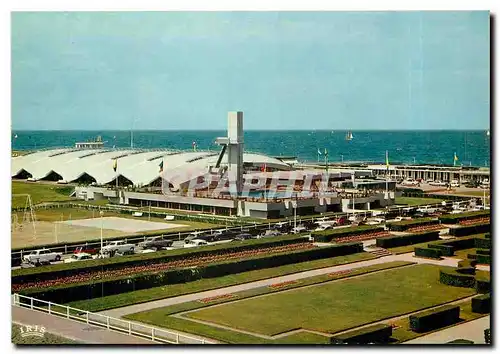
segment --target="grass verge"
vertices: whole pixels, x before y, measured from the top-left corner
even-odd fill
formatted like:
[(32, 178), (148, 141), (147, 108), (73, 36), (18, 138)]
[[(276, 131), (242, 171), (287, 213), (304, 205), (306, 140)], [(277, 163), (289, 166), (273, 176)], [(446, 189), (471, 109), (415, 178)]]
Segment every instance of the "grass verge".
[(442, 199), (432, 198), (407, 197), (397, 197), (394, 202), (398, 205), (404, 205), (415, 206), (428, 204), (432, 204), (439, 203), (443, 201)]

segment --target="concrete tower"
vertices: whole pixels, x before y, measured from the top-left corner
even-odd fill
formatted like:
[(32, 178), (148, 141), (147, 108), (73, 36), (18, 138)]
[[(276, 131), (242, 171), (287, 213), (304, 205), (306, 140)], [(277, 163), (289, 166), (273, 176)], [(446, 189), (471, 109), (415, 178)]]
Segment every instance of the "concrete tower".
[(218, 166), (226, 150), (227, 150), (227, 156), (228, 174), (230, 193), (233, 195), (241, 195), (243, 184), (243, 112), (228, 112), (228, 133), (227, 137), (221, 137), (216, 139), (216, 143), (223, 146), (223, 148), (217, 164)]

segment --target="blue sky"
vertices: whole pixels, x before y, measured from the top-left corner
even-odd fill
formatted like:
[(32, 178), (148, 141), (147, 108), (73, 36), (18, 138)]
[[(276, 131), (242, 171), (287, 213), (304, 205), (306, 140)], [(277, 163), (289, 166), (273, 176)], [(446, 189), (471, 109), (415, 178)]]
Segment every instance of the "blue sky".
[(13, 13), (12, 21), (12, 129), (80, 129), (91, 130), (120, 129), (129, 130), (134, 123), (136, 129), (225, 129), (227, 110), (243, 110), (246, 129), (489, 129), (489, 12), (228, 12), (182, 13), (171, 12), (47, 13)]

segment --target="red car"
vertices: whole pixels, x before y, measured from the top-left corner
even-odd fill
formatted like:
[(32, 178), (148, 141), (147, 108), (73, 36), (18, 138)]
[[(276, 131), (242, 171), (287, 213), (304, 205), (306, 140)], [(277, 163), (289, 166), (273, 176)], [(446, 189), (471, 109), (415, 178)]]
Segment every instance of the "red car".
[(75, 254), (82, 253), (87, 253), (93, 255), (98, 254), (98, 249), (87, 246), (83, 246), (81, 247), (77, 247), (73, 253)]

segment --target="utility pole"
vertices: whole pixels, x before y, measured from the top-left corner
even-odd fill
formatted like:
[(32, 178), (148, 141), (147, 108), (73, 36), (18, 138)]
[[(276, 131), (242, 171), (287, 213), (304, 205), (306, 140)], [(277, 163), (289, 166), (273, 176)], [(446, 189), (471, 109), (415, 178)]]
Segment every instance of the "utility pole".
[(103, 244), (103, 211), (101, 211), (99, 212), (101, 221), (100, 234), (101, 251), (102, 254)]

